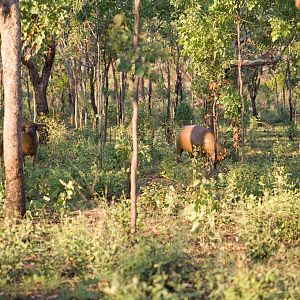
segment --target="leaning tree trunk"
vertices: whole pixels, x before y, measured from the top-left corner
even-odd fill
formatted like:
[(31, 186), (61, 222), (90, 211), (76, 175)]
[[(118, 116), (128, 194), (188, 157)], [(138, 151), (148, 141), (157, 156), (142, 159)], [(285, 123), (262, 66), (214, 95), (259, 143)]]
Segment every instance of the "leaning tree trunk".
[(43, 115), (47, 115), (49, 111), (46, 92), (48, 86), (52, 68), (54, 62), (56, 47), (53, 36), (47, 52), (45, 58), (43, 69), (40, 76), (38, 70), (38, 65), (33, 61), (33, 57), (28, 53), (22, 56), (22, 61), (24, 65), (28, 68), (31, 82), (33, 86), (35, 98), (37, 112), (38, 116)]
[(20, 20), (19, 1), (12, 0), (8, 0), (4, 3), (0, 1), (0, 22), (1, 44), (1, 54), (3, 66), (4, 99), (5, 105), (3, 141), (4, 143), (4, 156), (6, 179), (6, 210), (5, 215), (7, 219), (11, 220), (24, 215), (26, 210), (25, 203), (25, 194), (23, 172), (23, 162), (21, 150), (21, 126), (22, 104), (21, 69), (21, 39)]
[[(132, 126), (132, 133), (133, 151), (131, 165), (131, 172), (130, 181), (131, 187), (130, 191), (131, 201), (131, 225), (130, 230), (132, 243), (135, 239), (136, 226), (137, 212), (136, 208), (137, 196), (137, 187), (136, 183), (137, 183), (136, 177), (138, 162), (138, 138), (137, 134), (138, 116), (138, 108), (139, 86), (139, 82), (140, 78), (136, 73), (135, 76), (133, 89), (134, 95), (133, 103)], [(134, 48), (136, 53), (139, 45), (139, 23), (140, 17), (139, 12), (140, 0), (134, 0)], [(141, 63), (139, 58), (137, 58), (135, 64), (135, 72), (139, 68)]]

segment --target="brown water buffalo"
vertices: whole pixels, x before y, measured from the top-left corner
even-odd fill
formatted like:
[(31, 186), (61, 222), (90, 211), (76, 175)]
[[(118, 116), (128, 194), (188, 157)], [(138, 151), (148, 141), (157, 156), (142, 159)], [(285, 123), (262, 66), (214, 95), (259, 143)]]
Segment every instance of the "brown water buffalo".
[(206, 154), (206, 155), (210, 161), (216, 162), (222, 161), (228, 154), (228, 150), (224, 148), (222, 144), (218, 142), (217, 147), (216, 156), (217, 154), (216, 161), (215, 160), (215, 136), (211, 131), (206, 128), (199, 125), (190, 125), (183, 127), (180, 131), (178, 135), (177, 142), (177, 155), (181, 156), (182, 152), (185, 151), (191, 154), (196, 148), (200, 148), (201, 151)]
[[(38, 140), (37, 131), (41, 128), (45, 126), (45, 124), (31, 123), (27, 123), (22, 125), (22, 152), (23, 158), (26, 156), (31, 156), (33, 161), (34, 161), (36, 157), (39, 144)], [(0, 141), (0, 156), (4, 155), (3, 154), (3, 136), (1, 136)]]

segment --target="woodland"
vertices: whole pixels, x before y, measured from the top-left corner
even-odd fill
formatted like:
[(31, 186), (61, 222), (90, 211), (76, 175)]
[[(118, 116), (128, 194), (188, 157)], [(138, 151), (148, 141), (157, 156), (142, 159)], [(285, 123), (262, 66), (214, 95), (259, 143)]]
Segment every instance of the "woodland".
[[(0, 208), (0, 299), (240, 299), (300, 299), (300, 133), (299, 129), (300, 69), (300, 0), (165, 0), (0, 0), (0, 153), (1, 157)], [(208, 129), (213, 140), (209, 146), (199, 145), (204, 154), (183, 152), (179, 158), (179, 134), (183, 127), (195, 124)]]

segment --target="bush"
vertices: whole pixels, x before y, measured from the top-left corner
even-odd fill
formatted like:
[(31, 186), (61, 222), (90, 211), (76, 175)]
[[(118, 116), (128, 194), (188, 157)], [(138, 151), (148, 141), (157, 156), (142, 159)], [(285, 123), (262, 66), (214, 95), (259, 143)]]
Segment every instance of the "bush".
[(259, 206), (256, 201), (250, 203), (249, 209), (246, 210), (245, 223), (242, 233), (242, 237), (246, 242), (250, 256), (254, 259), (263, 259), (268, 258), (274, 254), (281, 247), (298, 247), (300, 238), (300, 195), (298, 190), (294, 191), (288, 181), (288, 178), (284, 172), (279, 168), (276, 173), (273, 171), (274, 179), (274, 183), (272, 192), (269, 190), (264, 190), (264, 194), (260, 201)]
[(183, 101), (178, 105), (177, 110), (175, 116), (175, 120), (179, 125), (181, 127), (185, 125), (192, 124), (193, 124), (194, 118), (193, 111), (189, 104), (187, 102)]

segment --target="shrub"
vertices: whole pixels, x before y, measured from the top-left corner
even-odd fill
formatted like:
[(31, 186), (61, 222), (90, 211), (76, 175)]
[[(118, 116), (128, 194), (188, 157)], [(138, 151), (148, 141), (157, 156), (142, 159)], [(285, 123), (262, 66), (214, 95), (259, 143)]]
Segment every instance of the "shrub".
[(189, 104), (187, 102), (183, 101), (178, 105), (177, 110), (175, 116), (175, 120), (181, 127), (185, 125), (192, 124), (194, 119), (193, 111)]

